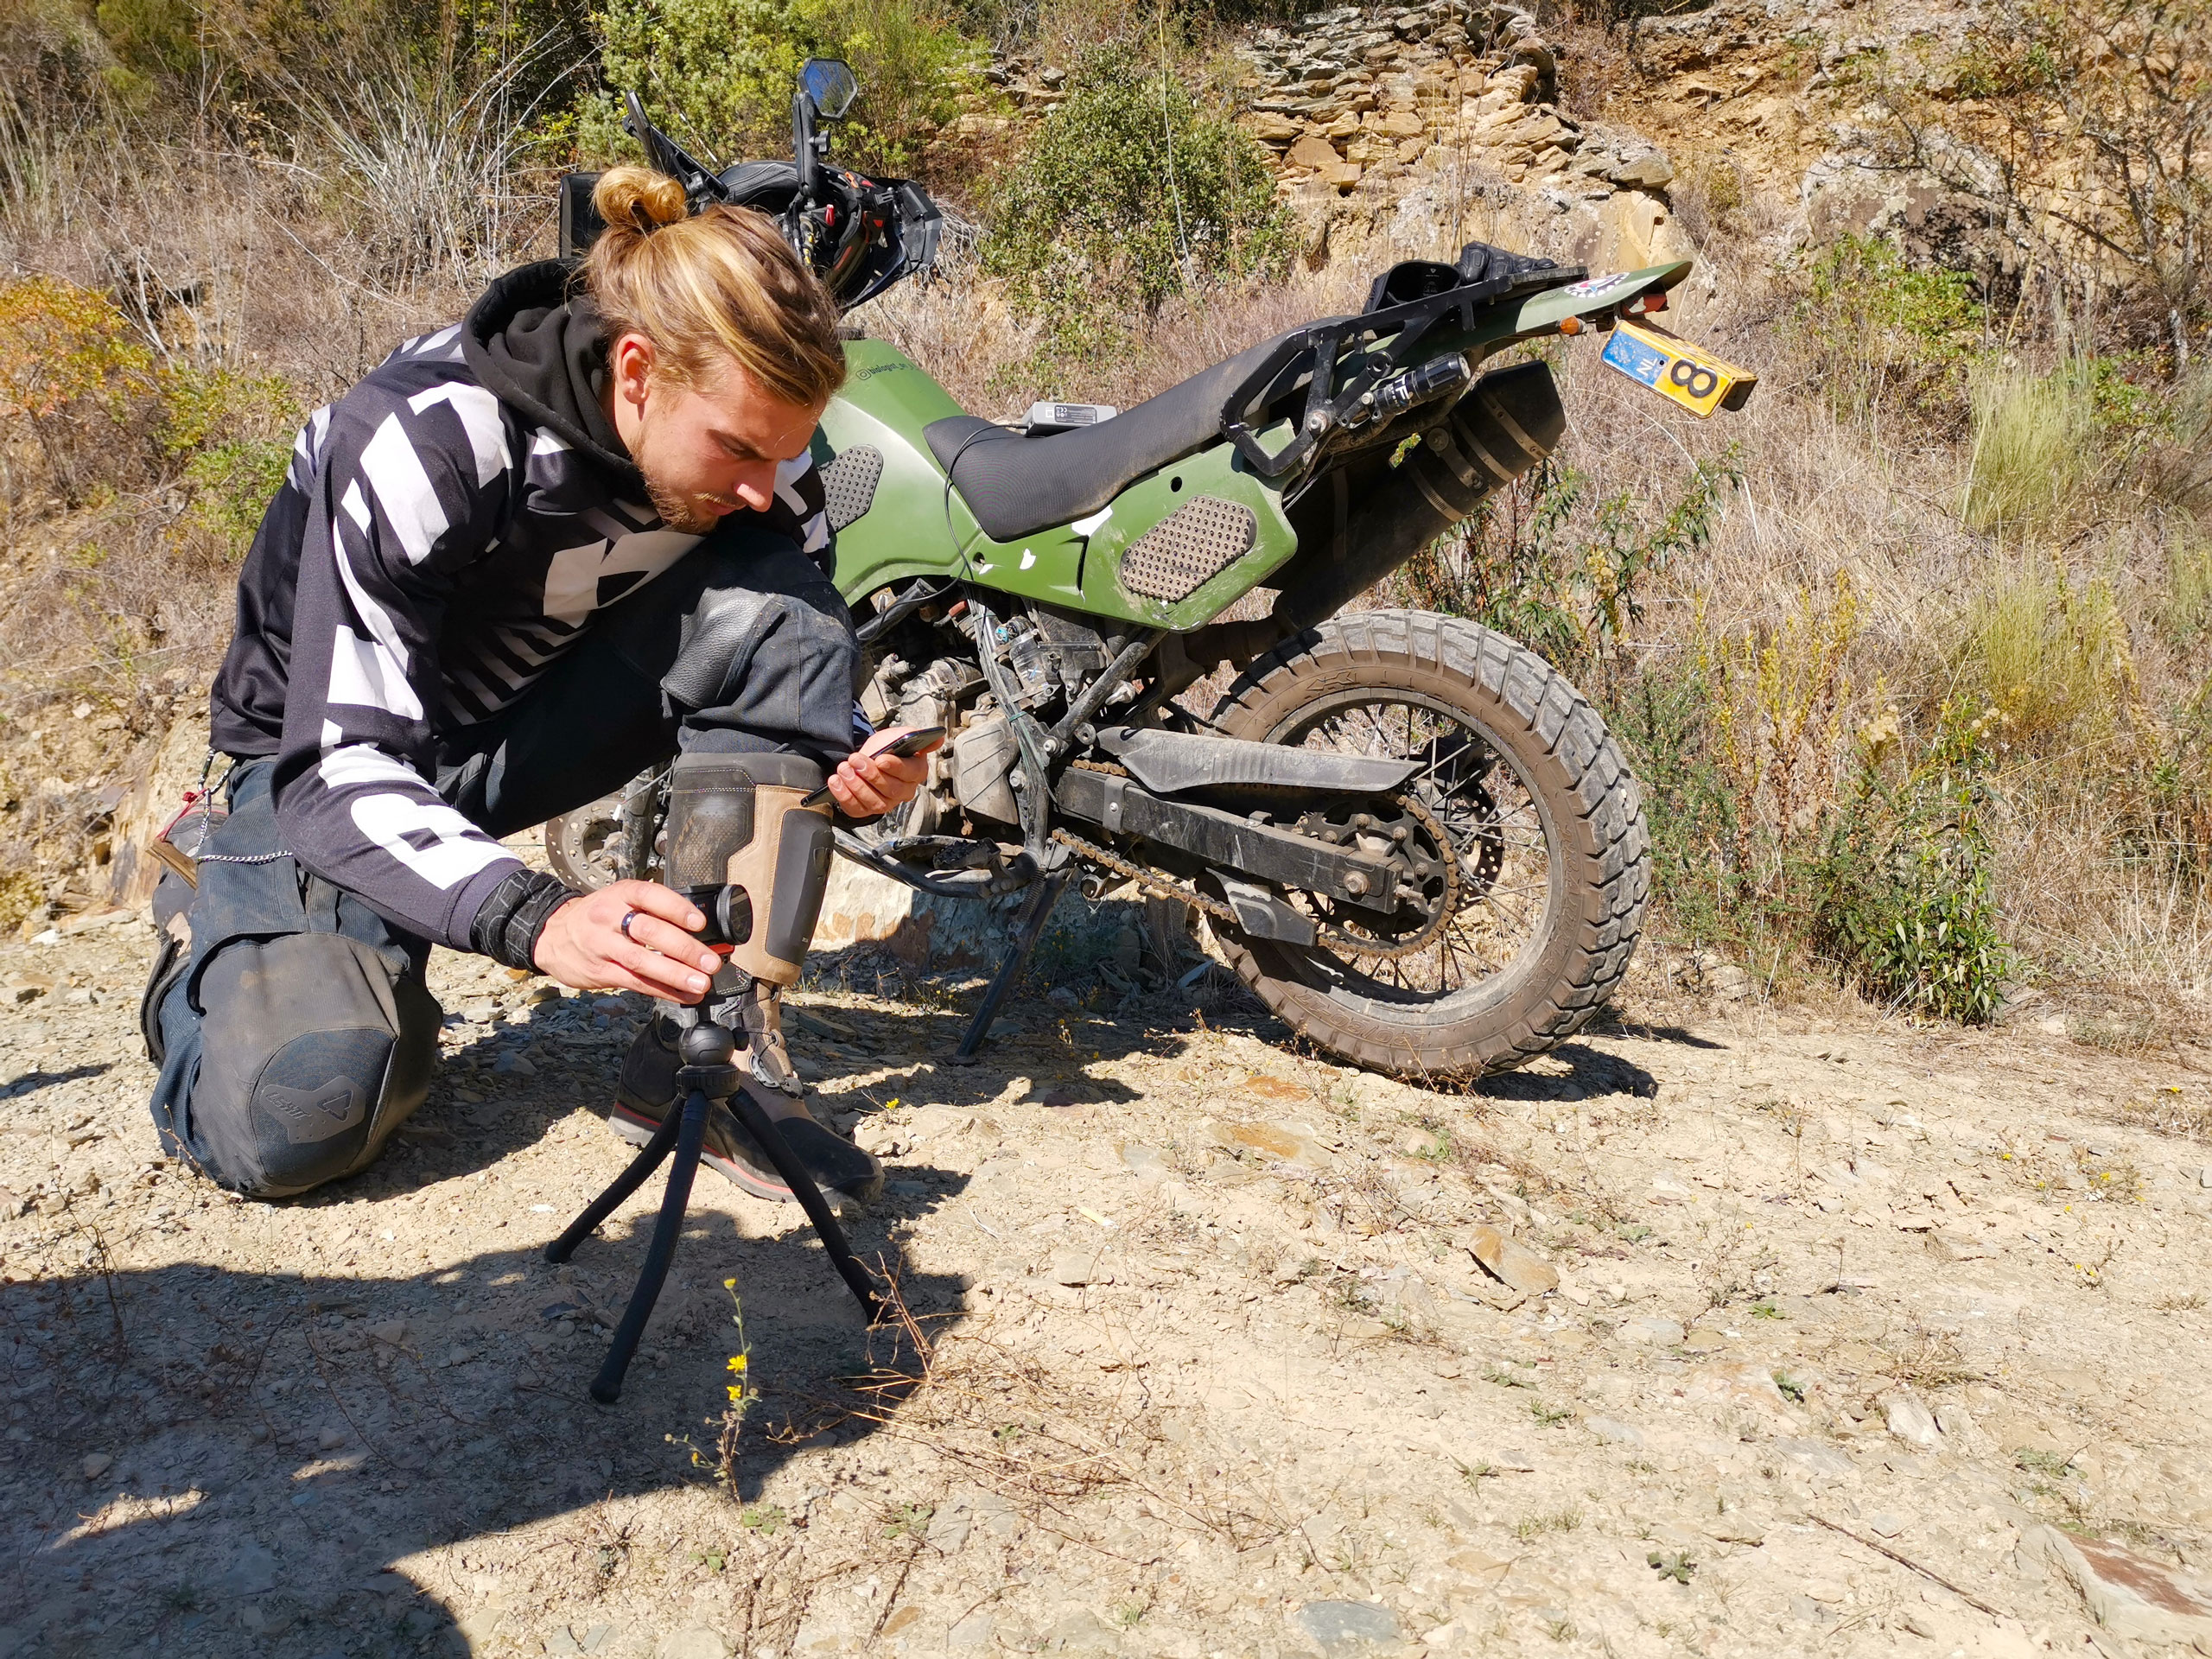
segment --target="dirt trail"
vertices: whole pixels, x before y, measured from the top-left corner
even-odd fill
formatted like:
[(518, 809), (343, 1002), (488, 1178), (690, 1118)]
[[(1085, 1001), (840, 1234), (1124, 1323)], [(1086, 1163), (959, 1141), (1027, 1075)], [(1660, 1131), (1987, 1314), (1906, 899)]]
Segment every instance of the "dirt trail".
[[(887, 1196), (854, 1227), (864, 1253), (894, 1253), (934, 1353), (864, 1332), (795, 1211), (750, 1202), (711, 1176), (627, 1395), (610, 1410), (583, 1394), (638, 1261), (650, 1191), (560, 1271), (539, 1250), (626, 1156), (598, 1119), (637, 1005), (575, 996), (441, 952), (432, 983), (449, 1012), (446, 1067), (419, 1121), (370, 1175), (298, 1204), (241, 1205), (156, 1158), (133, 1014), (149, 929), (137, 920), (0, 950), (0, 1274), (7, 1545), (0, 1654), (798, 1656), (845, 1653), (1648, 1654), (2151, 1652), (2136, 1630), (2189, 1634), (2212, 1521), (2203, 1380), (2212, 1370), (2212, 1077), (2027, 1030), (1920, 1034), (1865, 1014), (1675, 1001), (1644, 970), (1621, 1024), (1472, 1094), (1436, 1094), (1301, 1058), (1236, 996), (1205, 1018), (1164, 998), (1095, 1014), (1033, 985), (1011, 1036), (971, 1071), (943, 1066), (969, 994), (925, 981), (906, 1001), (815, 988), (797, 1044), (827, 1111), (850, 1114), (893, 1167)], [(734, 1336), (726, 1277), (742, 1295), (756, 1382), (733, 1501), (707, 1477)], [(2133, 1553), (2077, 1553), (2112, 1624), (2093, 1625), (2047, 1521)]]

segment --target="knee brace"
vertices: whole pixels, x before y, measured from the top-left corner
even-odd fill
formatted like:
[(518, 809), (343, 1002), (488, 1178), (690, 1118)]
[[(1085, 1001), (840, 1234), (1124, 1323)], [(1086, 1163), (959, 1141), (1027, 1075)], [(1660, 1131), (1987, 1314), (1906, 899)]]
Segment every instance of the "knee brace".
[(668, 885), (685, 893), (710, 917), (710, 942), (728, 944), (732, 965), (779, 988), (796, 982), (825, 893), (832, 848), (830, 808), (803, 808), (798, 803), (825, 781), (821, 766), (796, 753), (694, 753), (680, 754), (673, 766), (667, 823)]

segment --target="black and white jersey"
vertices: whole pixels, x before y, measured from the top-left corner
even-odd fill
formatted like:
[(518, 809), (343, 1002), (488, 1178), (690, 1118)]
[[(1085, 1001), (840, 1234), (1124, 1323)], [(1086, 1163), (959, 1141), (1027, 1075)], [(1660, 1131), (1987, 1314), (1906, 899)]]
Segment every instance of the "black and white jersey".
[[(213, 692), (214, 746), (238, 757), (275, 754), (277, 816), (284, 846), (302, 864), (421, 937), (466, 950), (479, 904), (520, 861), (441, 799), (431, 784), (439, 742), (505, 709), (589, 629), (594, 613), (666, 571), (701, 539), (663, 526), (626, 457), (610, 454), (585, 416), (539, 420), (486, 386), (455, 327), (408, 341), (336, 403), (315, 412), (299, 435), (289, 473), (241, 572), (238, 632)], [(771, 524), (818, 558), (830, 547), (822, 484), (808, 457), (779, 468)]]

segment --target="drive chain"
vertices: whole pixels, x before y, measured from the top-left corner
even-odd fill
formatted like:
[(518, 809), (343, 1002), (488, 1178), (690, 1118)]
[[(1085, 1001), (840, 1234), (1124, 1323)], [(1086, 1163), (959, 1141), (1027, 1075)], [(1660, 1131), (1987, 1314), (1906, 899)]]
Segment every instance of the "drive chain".
[(1173, 880), (1164, 873), (1151, 870), (1061, 828), (1052, 830), (1052, 839), (1085, 858), (1160, 896), (1178, 899), (1194, 906), (1214, 918), (1233, 924), (1236, 918), (1230, 905)]

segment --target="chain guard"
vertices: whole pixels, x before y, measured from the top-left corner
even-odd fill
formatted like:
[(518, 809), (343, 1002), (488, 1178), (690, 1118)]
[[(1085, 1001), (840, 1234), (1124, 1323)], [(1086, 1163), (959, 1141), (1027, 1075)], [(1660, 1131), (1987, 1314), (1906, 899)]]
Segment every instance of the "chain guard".
[[(1443, 826), (1435, 815), (1411, 794), (1399, 793), (1374, 798), (1397, 809), (1401, 823), (1409, 819), (1441, 854), (1434, 858), (1406, 854), (1414, 833), (1398, 838), (1389, 833), (1395, 826), (1372, 811), (1359, 813), (1343, 825), (1331, 824), (1320, 813), (1307, 813), (1292, 828), (1331, 845), (1344, 845), (1380, 828), (1386, 838), (1395, 841), (1416, 875), (1425, 880), (1440, 877), (1444, 887), (1440, 902), (1425, 903), (1429, 912), (1418, 931), (1408, 938), (1386, 938), (1327, 925), (1316, 928), (1317, 941), (1338, 952), (1368, 957), (1397, 957), (1417, 954), (1433, 944), (1459, 910), (1462, 882), (1459, 860)], [(1226, 903), (1162, 870), (1145, 866), (1063, 828), (1052, 831), (1052, 839), (1089, 861), (1157, 894), (1186, 902), (1214, 919), (1235, 926), (1235, 911)], [(1108, 763), (1076, 760), (1072, 766), (1122, 778), (1128, 775), (1123, 767)]]

